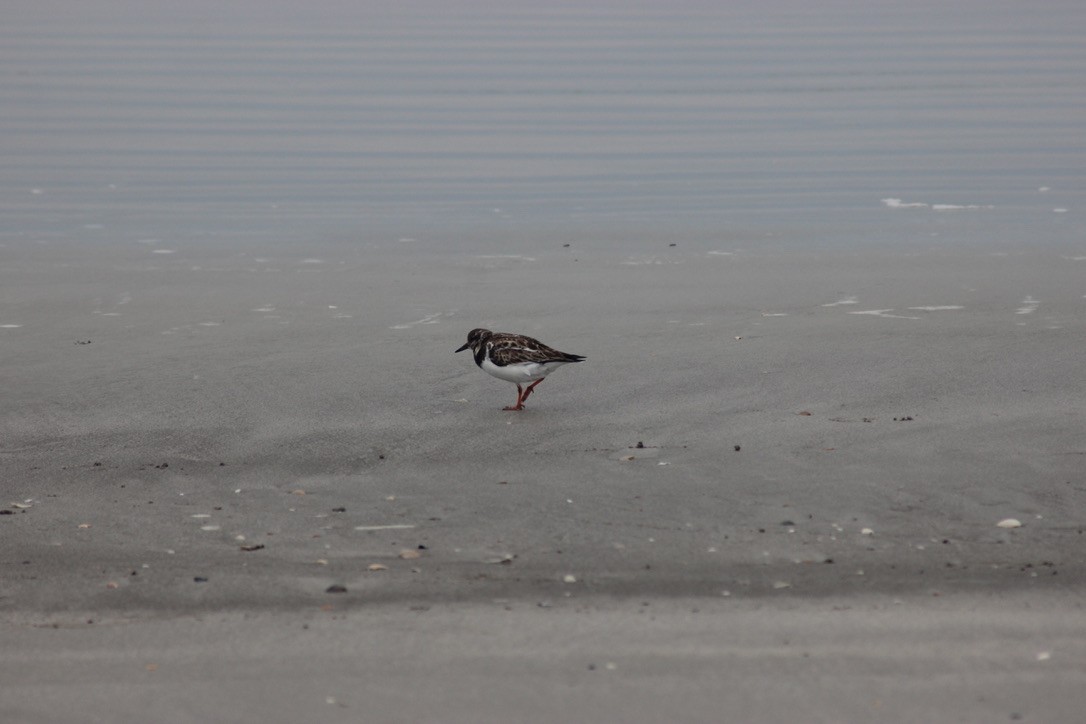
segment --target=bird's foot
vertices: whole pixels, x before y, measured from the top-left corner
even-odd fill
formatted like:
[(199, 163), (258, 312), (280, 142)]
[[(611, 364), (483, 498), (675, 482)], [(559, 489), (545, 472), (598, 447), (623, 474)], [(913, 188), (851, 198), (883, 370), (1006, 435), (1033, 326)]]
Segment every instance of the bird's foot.
[(518, 405), (516, 406), (507, 406), (503, 408), (502, 407), (503, 411), (521, 411), (524, 409), (523, 405)]
[(533, 392), (535, 387), (541, 383), (544, 379), (539, 379), (529, 385), (525, 388), (520, 401), (522, 405)]

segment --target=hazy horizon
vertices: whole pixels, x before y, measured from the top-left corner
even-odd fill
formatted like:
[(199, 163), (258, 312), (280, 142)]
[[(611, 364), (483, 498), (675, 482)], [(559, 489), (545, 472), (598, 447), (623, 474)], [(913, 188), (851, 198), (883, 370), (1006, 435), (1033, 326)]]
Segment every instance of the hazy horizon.
[(1, 31), (3, 138), (0, 147), (1, 236), (104, 237), (345, 234), (600, 234), (644, 233), (720, 234), (747, 245), (768, 237), (814, 243), (843, 238), (883, 244), (947, 229), (977, 241), (1000, 231), (1061, 240), (1086, 186), (1086, 49), (1086, 11), (1073, 3), (866, 4), (862, 3), (650, 4), (325, 3), (305, 8), (288, 3), (164, 4), (14, 3)]

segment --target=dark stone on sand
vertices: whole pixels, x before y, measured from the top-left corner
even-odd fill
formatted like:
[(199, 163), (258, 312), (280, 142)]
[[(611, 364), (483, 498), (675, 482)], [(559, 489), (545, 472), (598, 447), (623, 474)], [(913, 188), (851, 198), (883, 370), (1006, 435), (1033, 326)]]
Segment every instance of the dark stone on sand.
[(344, 593), (348, 592), (346, 586), (339, 584), (333, 584), (327, 588), (325, 592), (335, 594)]

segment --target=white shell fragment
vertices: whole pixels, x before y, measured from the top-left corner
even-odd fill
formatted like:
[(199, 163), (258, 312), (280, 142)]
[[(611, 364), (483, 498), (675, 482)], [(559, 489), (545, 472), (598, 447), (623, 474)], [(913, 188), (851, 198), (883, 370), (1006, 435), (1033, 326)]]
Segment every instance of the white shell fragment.
[(1013, 518), (1007, 518), (997, 523), (997, 527), (1008, 529), (1018, 528), (1022, 527), (1022, 523), (1018, 520)]
[(866, 527), (861, 530), (861, 534), (869, 536), (874, 534), (874, 533), (873, 529)]

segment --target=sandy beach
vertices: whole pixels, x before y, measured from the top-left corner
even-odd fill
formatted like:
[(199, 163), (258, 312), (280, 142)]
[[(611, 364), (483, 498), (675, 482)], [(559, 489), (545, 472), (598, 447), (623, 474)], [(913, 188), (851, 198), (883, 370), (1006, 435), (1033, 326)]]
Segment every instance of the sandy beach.
[[(582, 720), (781, 720), (801, 709), (817, 721), (933, 719), (1067, 721), (1079, 710), (1086, 645), (1082, 620), (1083, 460), (1079, 348), (1083, 332), (1081, 270), (1059, 250), (796, 254), (646, 245), (633, 255), (539, 243), (509, 255), (432, 253), (419, 240), (408, 253), (398, 241), (365, 249), (332, 243), (306, 258), (196, 249), (159, 254), (139, 243), (85, 255), (72, 244), (8, 245), (1, 273), (6, 327), (3, 479), (5, 483), (2, 698), (14, 721), (136, 721), (157, 709), (163, 720), (547, 721), (563, 715)], [(589, 360), (548, 377), (523, 413), (502, 412), (514, 390), (453, 353), (467, 329), (504, 321)]]
[[(1086, 16), (1078, 0), (873, 3), (772, 0), (756, 3), (503, 3), (31, 2), (12, 0), (0, 32), (0, 721), (21, 724), (175, 722), (1074, 722), (1086, 711), (1086, 444), (1084, 418), (1086, 119)], [(548, 376), (521, 412), (505, 412), (516, 391), (454, 352), (474, 327), (521, 333), (587, 359)]]

